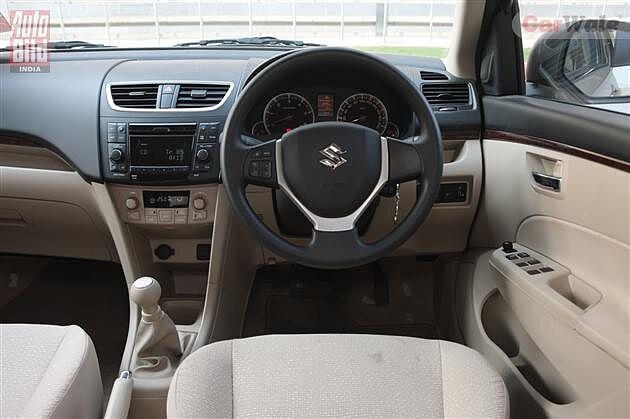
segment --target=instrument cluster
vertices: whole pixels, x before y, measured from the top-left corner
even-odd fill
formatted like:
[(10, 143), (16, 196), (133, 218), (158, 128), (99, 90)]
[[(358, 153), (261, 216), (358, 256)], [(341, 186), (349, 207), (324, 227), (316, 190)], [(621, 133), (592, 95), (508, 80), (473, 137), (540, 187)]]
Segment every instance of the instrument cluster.
[(357, 89), (342, 88), (330, 89), (310, 88), (294, 89), (284, 92), (276, 92), (265, 98), (255, 111), (249, 126), (249, 135), (260, 140), (278, 139), (285, 133), (300, 126), (317, 122), (332, 121), (355, 123), (374, 129), (382, 135), (394, 138), (400, 138), (406, 134), (411, 121), (410, 112), (401, 112), (398, 102), (387, 97), (387, 93), (382, 95)]

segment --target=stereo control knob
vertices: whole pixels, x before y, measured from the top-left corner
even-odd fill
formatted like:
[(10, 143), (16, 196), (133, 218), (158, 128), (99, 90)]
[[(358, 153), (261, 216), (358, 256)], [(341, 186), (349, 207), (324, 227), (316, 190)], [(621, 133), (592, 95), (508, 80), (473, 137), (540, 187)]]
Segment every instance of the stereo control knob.
[(202, 163), (207, 161), (209, 158), (209, 154), (208, 150), (204, 149), (199, 149), (196, 154), (196, 159), (197, 161)]
[(193, 200), (193, 205), (194, 209), (198, 210), (202, 210), (206, 207), (206, 203), (205, 199), (201, 198), (202, 197), (198, 197)]
[(124, 159), (124, 154), (122, 150), (115, 148), (110, 153), (109, 158), (111, 162), (117, 163), (122, 162)]
[(134, 197), (130, 197), (126, 199), (125, 204), (126, 208), (129, 210), (134, 210), (138, 208), (139, 204), (138, 199)]

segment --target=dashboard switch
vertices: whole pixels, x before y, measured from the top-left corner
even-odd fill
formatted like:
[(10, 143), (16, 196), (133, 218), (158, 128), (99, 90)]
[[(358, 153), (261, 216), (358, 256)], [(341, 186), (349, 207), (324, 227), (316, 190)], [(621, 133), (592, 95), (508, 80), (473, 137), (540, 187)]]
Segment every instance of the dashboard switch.
[(202, 162), (202, 163), (207, 161), (209, 157), (209, 151), (203, 148), (201, 149), (199, 149), (196, 154), (196, 159), (198, 162)]
[(118, 148), (114, 148), (110, 153), (109, 157), (110, 161), (115, 162), (113, 163), (118, 163), (124, 160), (124, 155), (123, 151)]
[(441, 184), (436, 203), (465, 203), (467, 200), (467, 189), (468, 183), (445, 183)]
[(134, 210), (138, 208), (139, 204), (138, 199), (134, 197), (130, 197), (126, 199), (125, 204), (126, 208), (130, 210)]
[(193, 200), (193, 207), (197, 210), (202, 210), (206, 207), (206, 203), (204, 199), (200, 197), (198, 197)]

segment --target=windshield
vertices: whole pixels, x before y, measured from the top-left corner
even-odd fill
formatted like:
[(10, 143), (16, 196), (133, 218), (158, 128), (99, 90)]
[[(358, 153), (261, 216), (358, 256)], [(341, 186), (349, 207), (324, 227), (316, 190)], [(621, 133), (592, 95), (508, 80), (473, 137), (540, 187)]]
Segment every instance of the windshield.
[[(9, 21), (16, 10), (39, 10), (49, 14), (50, 22), (50, 41), (80, 41), (120, 47), (167, 47), (200, 40), (270, 36), (286, 40), (298, 40), (308, 43), (352, 47), (368, 51), (444, 58), (447, 54), (456, 21), (456, 9), (460, 0), (228, 0), (139, 0), (135, 1), (113, 0), (86, 0), (12, 1), (0, 0), (0, 13)], [(628, 0), (578, 0), (569, 2), (538, 0), (523, 0), (519, 2), (522, 12), (520, 18), (556, 21), (564, 16), (590, 16), (627, 14)], [(525, 56), (541, 31), (524, 33)], [(5, 47), (10, 44), (10, 34), (0, 20), (0, 46)]]
[[(50, 41), (69, 41), (78, 40), (121, 47), (162, 47), (205, 39), (265, 36), (329, 45), (354, 47), (374, 51), (427, 56), (445, 57), (450, 42), (457, 1), (381, 1), (297, 0), (293, 1), (261, 0), (191, 0), (176, 1), (150, 0), (129, 1), (109, 0), (9, 1), (0, 0), (0, 12), (10, 21), (10, 11), (23, 9), (48, 10), (50, 14)], [(1, 33), (0, 45), (9, 46), (9, 33)]]

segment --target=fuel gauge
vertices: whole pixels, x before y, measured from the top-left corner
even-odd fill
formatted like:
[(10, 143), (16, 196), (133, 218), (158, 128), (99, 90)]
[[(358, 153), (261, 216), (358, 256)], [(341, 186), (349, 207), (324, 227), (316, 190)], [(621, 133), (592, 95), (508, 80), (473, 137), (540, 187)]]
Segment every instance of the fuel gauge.
[(258, 121), (252, 126), (251, 131), (251, 135), (254, 137), (258, 138), (268, 136), (269, 134), (262, 121)]
[(400, 134), (399, 128), (398, 127), (395, 123), (389, 122), (388, 122), (385, 130), (383, 135), (386, 137), (397, 138), (399, 138)]

